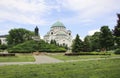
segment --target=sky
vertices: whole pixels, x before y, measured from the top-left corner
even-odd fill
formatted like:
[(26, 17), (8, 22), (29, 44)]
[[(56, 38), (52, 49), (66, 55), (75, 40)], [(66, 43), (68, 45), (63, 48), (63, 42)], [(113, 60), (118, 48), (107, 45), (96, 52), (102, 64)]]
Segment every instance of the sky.
[(41, 37), (43, 38), (44, 35), (49, 31), (52, 24), (59, 20), (60, 21), (64, 24), (67, 30), (71, 30), (73, 38), (78, 34), (82, 39), (86, 36), (89, 35), (93, 35), (94, 33), (95, 32), (100, 30), (101, 26), (107, 25), (112, 30), (117, 23), (117, 13), (120, 13), (120, 0), (0, 0), (0, 35), (4, 35), (9, 33), (8, 32), (12, 29), (17, 28), (24, 28), (31, 31), (34, 31), (34, 29), (37, 25), (39, 28), (39, 32)]

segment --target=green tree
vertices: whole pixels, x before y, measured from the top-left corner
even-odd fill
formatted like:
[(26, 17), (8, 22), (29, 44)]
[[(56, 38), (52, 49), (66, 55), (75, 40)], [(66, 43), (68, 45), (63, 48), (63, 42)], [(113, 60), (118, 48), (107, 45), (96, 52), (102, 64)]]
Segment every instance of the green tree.
[(82, 51), (83, 47), (83, 43), (81, 39), (80, 39), (78, 34), (77, 33), (75, 40), (73, 41), (72, 48), (72, 52), (78, 52)]
[(88, 52), (92, 51), (91, 50), (91, 44), (92, 46), (91, 41), (91, 39), (90, 41), (91, 36), (86, 36), (84, 39), (84, 44), (83, 51)]
[(28, 30), (21, 28), (17, 28), (19, 29), (12, 29), (9, 31), (9, 35), (7, 37), (8, 44), (12, 45), (16, 45), (17, 44), (22, 43), (28, 40), (31, 40), (33, 35), (34, 35), (34, 33)]
[(0, 49), (4, 50), (8, 48), (9, 47), (5, 44), (1, 44), (3, 45), (0, 45)]
[(1, 38), (0, 40), (0, 46), (2, 43)]
[(52, 40), (51, 39), (50, 44), (54, 44), (57, 45), (57, 44), (55, 40)]
[(108, 26), (102, 26), (100, 30), (101, 32), (100, 36), (100, 40), (101, 48), (105, 50), (107, 50), (111, 49), (114, 45), (114, 39), (112, 33), (109, 28)]
[(100, 46), (101, 48), (100, 41), (100, 32), (96, 32), (91, 36), (90, 40), (91, 38), (92, 51), (100, 51)]
[(115, 41), (120, 48), (120, 14), (116, 15), (118, 16), (118, 19), (117, 24), (114, 29), (113, 32), (113, 33), (115, 37)]

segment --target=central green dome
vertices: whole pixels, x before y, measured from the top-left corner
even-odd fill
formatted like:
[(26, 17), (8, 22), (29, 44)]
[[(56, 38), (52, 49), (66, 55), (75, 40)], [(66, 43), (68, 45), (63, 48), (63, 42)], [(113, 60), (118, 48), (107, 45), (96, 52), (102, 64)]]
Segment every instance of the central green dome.
[(56, 22), (51, 26), (54, 27), (61, 27), (61, 26), (65, 28), (64, 24), (62, 22), (58, 21)]

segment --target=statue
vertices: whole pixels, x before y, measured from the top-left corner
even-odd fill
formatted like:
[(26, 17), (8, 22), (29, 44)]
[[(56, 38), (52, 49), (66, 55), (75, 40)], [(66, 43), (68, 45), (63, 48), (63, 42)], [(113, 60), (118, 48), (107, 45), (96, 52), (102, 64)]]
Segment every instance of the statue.
[(35, 36), (39, 36), (39, 29), (36, 25), (35, 32)]

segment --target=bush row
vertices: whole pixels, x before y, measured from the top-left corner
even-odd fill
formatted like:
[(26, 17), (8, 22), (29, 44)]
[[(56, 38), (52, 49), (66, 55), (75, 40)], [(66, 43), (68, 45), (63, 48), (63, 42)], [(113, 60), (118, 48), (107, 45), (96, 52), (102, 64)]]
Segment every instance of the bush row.
[(66, 53), (64, 54), (70, 56), (79, 55), (111, 55), (111, 53), (105, 52), (81, 52), (77, 53)]

